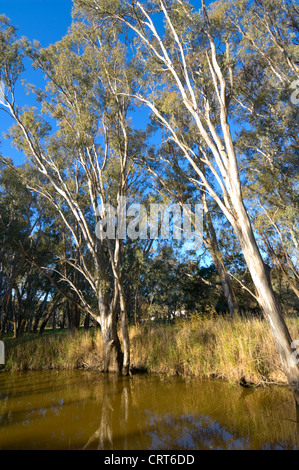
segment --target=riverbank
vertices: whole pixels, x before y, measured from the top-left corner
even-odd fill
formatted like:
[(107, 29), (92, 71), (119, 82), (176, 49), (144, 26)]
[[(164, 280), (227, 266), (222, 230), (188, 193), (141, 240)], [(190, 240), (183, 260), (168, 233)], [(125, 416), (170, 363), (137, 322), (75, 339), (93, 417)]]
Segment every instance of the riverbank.
[[(130, 326), (131, 350), (131, 365), (133, 370), (142, 370), (169, 375), (175, 375), (222, 378), (232, 382), (244, 382), (257, 384), (266, 383), (287, 383), (283, 373), (267, 323), (259, 319), (244, 319), (238, 318), (233, 321), (220, 317), (204, 319), (194, 317), (190, 320), (182, 320), (172, 324), (151, 324), (141, 327)], [(49, 332), (42, 337), (31, 335), (16, 340), (6, 339), (6, 371), (54, 369), (102, 369), (101, 331), (92, 329), (87, 332), (83, 330), (72, 334), (65, 330), (54, 333)], [(287, 324), (293, 339), (299, 339), (299, 318), (287, 318)]]

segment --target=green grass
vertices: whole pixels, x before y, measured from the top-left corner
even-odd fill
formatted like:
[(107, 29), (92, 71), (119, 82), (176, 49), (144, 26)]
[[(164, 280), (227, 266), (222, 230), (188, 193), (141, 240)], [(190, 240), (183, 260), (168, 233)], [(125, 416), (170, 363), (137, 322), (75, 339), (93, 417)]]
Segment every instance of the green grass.
[[(190, 320), (182, 320), (169, 325), (153, 324), (143, 327), (130, 327), (132, 367), (170, 375), (190, 375), (200, 377), (215, 377), (224, 378), (232, 382), (238, 382), (243, 376), (248, 381), (259, 383), (273, 382), (286, 383), (267, 323), (259, 319), (244, 319), (238, 318), (232, 321), (222, 317), (204, 319), (195, 317)], [(100, 331), (93, 329), (87, 332), (82, 330), (72, 334), (65, 330), (54, 332), (48, 331), (41, 337), (32, 334), (19, 339), (6, 338), (6, 370), (61, 369), (87, 368), (102, 370), (102, 348)], [(287, 323), (293, 339), (299, 339), (299, 318), (288, 318)]]

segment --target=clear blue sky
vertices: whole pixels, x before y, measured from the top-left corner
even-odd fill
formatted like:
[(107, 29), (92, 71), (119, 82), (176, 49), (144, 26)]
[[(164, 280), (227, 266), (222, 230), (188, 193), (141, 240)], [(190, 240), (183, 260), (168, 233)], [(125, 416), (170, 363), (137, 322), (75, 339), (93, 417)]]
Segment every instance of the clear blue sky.
[(0, 0), (0, 12), (10, 18), (13, 25), (18, 26), (20, 35), (26, 36), (30, 39), (36, 39), (40, 41), (43, 47), (45, 47), (61, 38), (67, 31), (67, 29), (71, 22), (71, 18), (72, 0)]
[[(18, 36), (25, 36), (32, 40), (36, 39), (41, 43), (42, 47), (46, 47), (60, 39), (66, 34), (71, 22), (71, 12), (73, 3), (72, 0), (0, 0), (0, 14), (4, 14), (11, 20), (11, 24), (18, 27)], [(13, 158), (17, 165), (23, 162), (22, 155), (16, 150), (11, 148), (10, 143), (2, 137), (2, 132), (8, 128), (13, 122), (1, 112), (0, 119), (0, 127), (1, 133), (0, 137), (1, 143), (0, 151), (4, 156), (8, 156)], [(36, 75), (28, 69), (24, 75), (27, 81), (38, 85)]]

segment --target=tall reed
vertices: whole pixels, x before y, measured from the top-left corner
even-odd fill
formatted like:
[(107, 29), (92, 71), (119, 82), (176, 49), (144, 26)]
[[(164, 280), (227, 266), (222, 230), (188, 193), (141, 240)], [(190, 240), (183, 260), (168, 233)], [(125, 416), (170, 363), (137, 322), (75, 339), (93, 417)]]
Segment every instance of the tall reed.
[[(201, 377), (220, 377), (234, 382), (240, 381), (242, 377), (247, 381), (257, 383), (273, 382), (286, 383), (267, 323), (262, 320), (253, 318), (249, 319), (238, 318), (232, 321), (224, 317), (201, 318), (195, 316), (190, 319), (178, 320), (173, 324), (150, 324), (140, 327), (130, 326), (132, 368), (136, 370), (145, 369), (152, 372), (174, 375), (191, 375)], [(7, 342), (7, 351), (6, 370), (61, 369), (85, 368), (102, 370), (102, 351), (101, 334), (99, 330), (91, 330), (62, 334), (48, 334), (42, 337), (31, 336)], [(288, 318), (287, 323), (293, 339), (299, 339), (299, 318)]]

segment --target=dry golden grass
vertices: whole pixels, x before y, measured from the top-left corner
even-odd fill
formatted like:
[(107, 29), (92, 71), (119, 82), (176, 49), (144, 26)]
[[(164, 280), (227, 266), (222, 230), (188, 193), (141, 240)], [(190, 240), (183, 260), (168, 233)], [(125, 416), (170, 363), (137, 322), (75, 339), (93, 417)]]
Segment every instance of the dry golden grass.
[(7, 349), (6, 370), (14, 371), (19, 370), (54, 369), (73, 369), (81, 367), (92, 368), (100, 368), (102, 359), (101, 337), (101, 333), (98, 329), (96, 332), (92, 332), (80, 331), (72, 333), (67, 332), (64, 334), (48, 334), (41, 337), (32, 335), (16, 340), (10, 340)]
[[(274, 382), (285, 383), (286, 379), (282, 370), (267, 323), (259, 319), (244, 319), (238, 318), (232, 321), (222, 317), (204, 319), (196, 317), (187, 320), (178, 321), (174, 324), (156, 324), (143, 327), (130, 326), (131, 350), (131, 361), (133, 369), (141, 369), (171, 375), (176, 374), (203, 377), (221, 377), (233, 382), (239, 381), (243, 376), (248, 381), (256, 383)], [(31, 336), (20, 340), (10, 340), (7, 349), (6, 370), (13, 370), (89, 368), (102, 370), (102, 347), (100, 330), (81, 331), (71, 334), (48, 334), (42, 337)], [(293, 339), (299, 339), (299, 319), (286, 319)]]
[[(141, 365), (146, 366), (149, 370), (161, 373), (191, 375), (202, 377), (219, 377), (238, 382), (243, 376), (249, 382), (286, 382), (269, 328), (266, 322), (259, 319), (244, 319), (238, 318), (233, 321), (220, 317), (216, 318), (183, 320), (173, 325), (154, 325), (145, 330), (140, 330), (139, 335), (135, 333), (132, 339), (132, 357), (137, 367)], [(299, 338), (299, 319), (289, 319), (287, 323), (293, 338)]]

